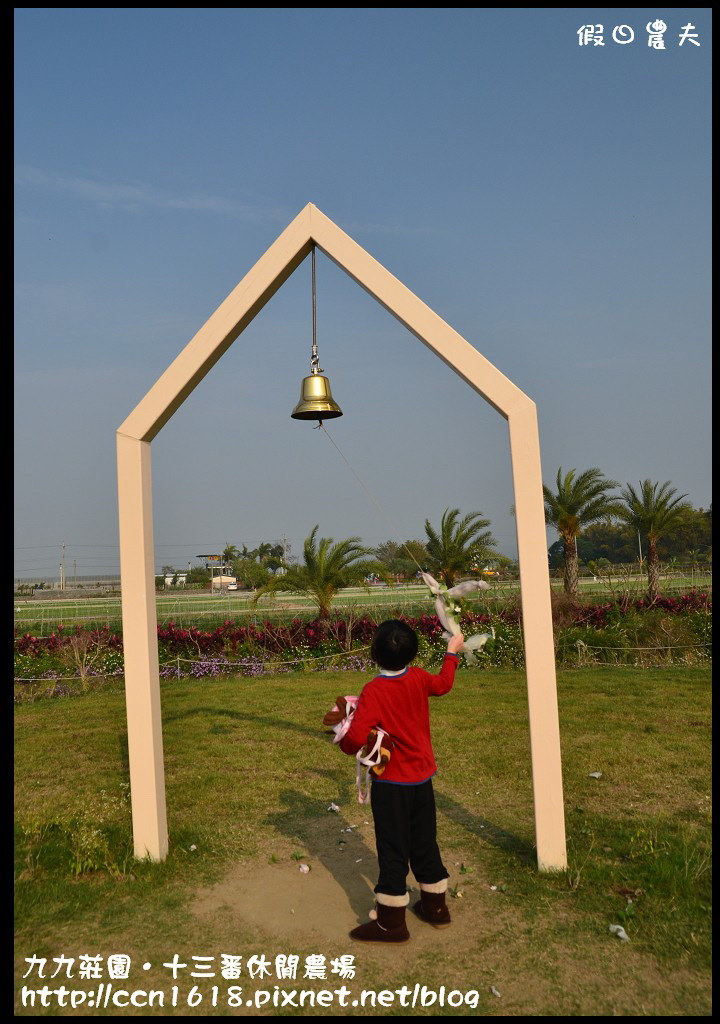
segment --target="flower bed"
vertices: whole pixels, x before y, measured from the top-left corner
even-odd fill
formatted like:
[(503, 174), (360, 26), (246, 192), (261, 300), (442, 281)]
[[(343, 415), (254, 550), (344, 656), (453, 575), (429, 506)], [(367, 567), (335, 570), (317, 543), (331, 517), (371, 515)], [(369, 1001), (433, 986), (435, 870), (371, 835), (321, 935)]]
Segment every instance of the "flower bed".
[[(327, 619), (294, 619), (284, 625), (269, 621), (245, 626), (229, 620), (215, 629), (184, 628), (170, 622), (157, 628), (161, 678), (208, 677), (230, 674), (249, 676), (296, 671), (342, 670), (372, 672), (369, 649), (377, 622), (369, 616), (348, 615)], [(556, 661), (564, 668), (596, 662), (639, 665), (707, 660), (711, 653), (711, 598), (705, 593), (694, 591), (676, 598), (662, 598), (649, 607), (646, 600), (577, 606), (567, 602), (554, 604)], [(94, 681), (123, 675), (122, 635), (105, 629), (85, 630), (79, 626), (66, 630), (61, 626), (47, 638), (24, 633), (15, 636), (15, 680), (22, 700), (23, 689), (41, 696), (67, 695), (69, 681), (81, 684), (74, 689), (87, 689)], [(468, 611), (460, 617), (464, 634), (495, 631), (478, 656), (480, 668), (521, 667), (524, 661), (520, 604), (513, 604), (492, 615)], [(401, 616), (416, 631), (419, 639), (418, 663), (432, 670), (440, 666), (445, 648), (443, 628), (435, 614), (412, 617)]]

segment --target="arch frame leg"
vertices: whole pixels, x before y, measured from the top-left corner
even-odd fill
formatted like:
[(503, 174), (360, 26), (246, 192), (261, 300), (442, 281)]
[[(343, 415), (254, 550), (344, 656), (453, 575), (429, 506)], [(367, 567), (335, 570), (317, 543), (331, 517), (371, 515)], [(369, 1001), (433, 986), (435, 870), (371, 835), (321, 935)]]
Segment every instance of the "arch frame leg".
[(534, 403), (527, 398), (508, 418), (514, 487), (525, 654), (538, 871), (548, 873), (566, 870), (567, 862), (556, 673), (550, 588), (537, 415)]
[(157, 636), (152, 509), (152, 487), (150, 443), (117, 432), (117, 447), (120, 557), (126, 704), (134, 853), (140, 859), (164, 860), (168, 851), (168, 842)]

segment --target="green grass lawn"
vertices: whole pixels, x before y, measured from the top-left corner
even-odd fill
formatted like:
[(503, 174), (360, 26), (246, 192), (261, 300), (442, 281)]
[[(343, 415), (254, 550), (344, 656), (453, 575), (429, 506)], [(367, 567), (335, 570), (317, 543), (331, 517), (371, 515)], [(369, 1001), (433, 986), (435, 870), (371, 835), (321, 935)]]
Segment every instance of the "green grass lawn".
[[(240, 622), (262, 622), (267, 618), (287, 620), (296, 615), (311, 616), (318, 608), (310, 598), (302, 594), (281, 592), (263, 597), (257, 606), (252, 603), (253, 594), (247, 591), (227, 592), (212, 595), (206, 592), (185, 592), (181, 590), (174, 593), (158, 592), (156, 600), (158, 623), (164, 623), (171, 620), (181, 625), (197, 625), (203, 628), (210, 628), (228, 619), (236, 619)], [(46, 635), (60, 623), (67, 626), (77, 623), (88, 625), (96, 623), (121, 629), (121, 602), (119, 596), (47, 600), (15, 598), (15, 623), (18, 628)], [(432, 610), (432, 604), (425, 586), (400, 585), (396, 587), (347, 588), (337, 596), (334, 605), (340, 613), (352, 609), (361, 614), (367, 611), (385, 613), (388, 608), (401, 610), (408, 614)], [(505, 601), (507, 594), (503, 591), (496, 599)]]
[[(558, 679), (569, 862), (568, 874), (541, 876), (536, 871), (525, 684), (522, 673), (460, 671), (451, 694), (431, 702), (440, 846), (450, 874), (452, 927), (438, 933), (410, 917), (411, 943), (390, 949), (352, 943), (345, 935), (370, 909), (376, 868), (370, 811), (355, 801), (354, 762), (334, 748), (318, 723), (337, 693), (358, 693), (367, 677), (349, 673), (169, 682), (162, 685), (170, 854), (163, 864), (132, 862), (127, 787), (127, 746), (123, 690), (103, 689), (78, 698), (43, 700), (16, 708), (16, 972), (19, 992), (28, 956), (51, 957), (127, 953), (132, 959), (131, 980), (115, 987), (171, 990), (172, 976), (164, 965), (176, 952), (186, 964), (191, 956), (276, 955), (355, 955), (356, 979), (344, 983), (354, 990), (423, 986), (479, 992), (477, 1007), (363, 1008), (370, 1015), (708, 1015), (710, 1011), (710, 669), (671, 668), (658, 670), (603, 668), (560, 672)], [(177, 983), (183, 999), (195, 983), (206, 998), (200, 1007), (113, 1009), (15, 1007), (18, 1015), (358, 1015), (351, 1009), (238, 1008), (209, 1004), (212, 986), (242, 985), (246, 995), (263, 988), (338, 988), (337, 974), (324, 981), (226, 980), (189, 979), (187, 969)], [(631, 941), (623, 942), (607, 931), (610, 924), (622, 924)], [(72, 987), (89, 991), (98, 981), (74, 981)]]

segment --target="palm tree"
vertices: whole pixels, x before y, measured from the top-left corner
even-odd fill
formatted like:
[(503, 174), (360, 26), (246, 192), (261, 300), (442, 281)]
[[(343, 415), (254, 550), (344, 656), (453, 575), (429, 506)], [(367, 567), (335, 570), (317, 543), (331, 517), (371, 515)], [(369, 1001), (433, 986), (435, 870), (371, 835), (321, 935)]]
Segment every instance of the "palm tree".
[(577, 539), (585, 527), (611, 516), (620, 514), (622, 506), (617, 499), (608, 495), (607, 491), (620, 486), (618, 482), (607, 479), (599, 468), (590, 468), (575, 478), (576, 470), (572, 468), (563, 478), (562, 467), (558, 470), (556, 481), (556, 492), (552, 492), (548, 487), (543, 486), (546, 522), (555, 528), (563, 541), (564, 553), (564, 591), (573, 598), (577, 598), (578, 586), (578, 566)]
[(470, 569), (496, 547), (494, 538), (489, 530), (490, 520), (483, 518), (481, 512), (470, 513), (458, 522), (460, 515), (460, 509), (446, 509), (442, 517), (440, 531), (436, 532), (428, 520), (425, 521), (427, 560), (430, 570), (441, 577), (444, 583), (449, 587), (453, 586), (457, 575)]
[(354, 537), (335, 543), (332, 538), (317, 538), (318, 524), (304, 542), (303, 564), (288, 567), (283, 575), (275, 577), (257, 591), (252, 603), (256, 603), (263, 594), (280, 590), (300, 591), (312, 597), (318, 605), (318, 614), (320, 618), (328, 617), (333, 598), (338, 590), (362, 581), (367, 574), (378, 569), (378, 562), (366, 560), (371, 551), (361, 546), (359, 537)]
[(263, 541), (256, 550), (256, 555), (260, 562), (264, 563), (267, 558), (272, 554), (273, 549), (273, 545)]
[(620, 512), (621, 518), (634, 529), (647, 537), (647, 546), (648, 600), (653, 603), (657, 598), (659, 593), (659, 574), (660, 564), (657, 549), (658, 540), (673, 530), (681, 521), (690, 504), (684, 502), (685, 494), (675, 497), (677, 490), (667, 481), (661, 485), (646, 479), (640, 485), (638, 492), (628, 483), (622, 493), (624, 506)]
[(223, 565), (230, 565), (240, 554), (239, 549), (234, 545), (228, 543), (223, 550), (222, 555)]
[(276, 571), (284, 567), (285, 555), (285, 549), (283, 544), (279, 543), (268, 547), (269, 551), (262, 559), (263, 564), (269, 569)]

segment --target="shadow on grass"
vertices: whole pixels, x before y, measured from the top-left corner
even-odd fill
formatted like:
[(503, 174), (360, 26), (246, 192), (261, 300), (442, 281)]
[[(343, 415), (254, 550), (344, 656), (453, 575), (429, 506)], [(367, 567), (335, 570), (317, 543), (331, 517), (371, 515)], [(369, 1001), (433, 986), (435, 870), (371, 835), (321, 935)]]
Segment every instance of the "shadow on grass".
[[(356, 881), (346, 885), (349, 880), (343, 865), (336, 857), (337, 840), (343, 834), (340, 830), (349, 826), (341, 815), (331, 814), (334, 831), (331, 841), (332, 851), (328, 853), (327, 826), (317, 830), (317, 800), (297, 791), (287, 790), (279, 794), (282, 801), (287, 803), (287, 809), (269, 816), (266, 821), (288, 837), (301, 839), (310, 854), (318, 859), (345, 889), (353, 909), (357, 911), (359, 898), (362, 904), (361, 916), (365, 919), (367, 899), (364, 889), (358, 898)], [(436, 789), (437, 809), (454, 822), (484, 842), (513, 856), (522, 864), (532, 867), (536, 865), (535, 847), (529, 842), (469, 810), (452, 797)], [(197, 707), (165, 717), (164, 725), (197, 715), (222, 716), (231, 720), (273, 727), (323, 741), (328, 738), (318, 729), (275, 717), (264, 716), (223, 707)], [(338, 795), (341, 791), (347, 776), (339, 765), (338, 771), (316, 768), (315, 772), (328, 778), (338, 786)], [(375, 851), (363, 844), (359, 853), (364, 867), (370, 861), (375, 872), (377, 863)], [(358, 846), (358, 837), (345, 833)], [(333, 801), (339, 803), (342, 798), (339, 794)], [(124, 765), (127, 758), (125, 737)], [(369, 806), (367, 812), (370, 820), (371, 812)], [(348, 840), (346, 850), (351, 846)]]
[(457, 824), (488, 844), (514, 856), (522, 863), (528, 866), (536, 866), (536, 856), (535, 847), (520, 837), (504, 829), (485, 818), (469, 810), (448, 795), (436, 790), (436, 799), (437, 809)]
[(319, 729), (301, 725), (297, 723), (276, 718), (243, 712), (224, 707), (195, 707), (185, 711), (163, 717), (163, 725), (178, 721), (197, 715), (223, 716), (237, 721), (250, 722), (295, 732), (305, 736), (310, 736), (322, 739), (323, 734)]
[[(296, 790), (283, 790), (280, 794), (281, 809), (268, 815), (263, 821), (294, 842), (301, 842), (310, 857), (320, 862), (345, 892), (352, 909), (360, 922), (366, 921), (374, 899), (374, 886), (377, 873), (376, 851), (368, 846), (356, 828), (346, 831), (350, 824), (341, 813), (332, 812), (326, 817), (318, 819), (318, 800)], [(334, 779), (335, 773), (320, 772)]]
[(130, 779), (129, 753), (128, 742), (128, 735), (125, 729), (118, 737), (119, 759), (119, 764), (124, 781), (129, 783)]

